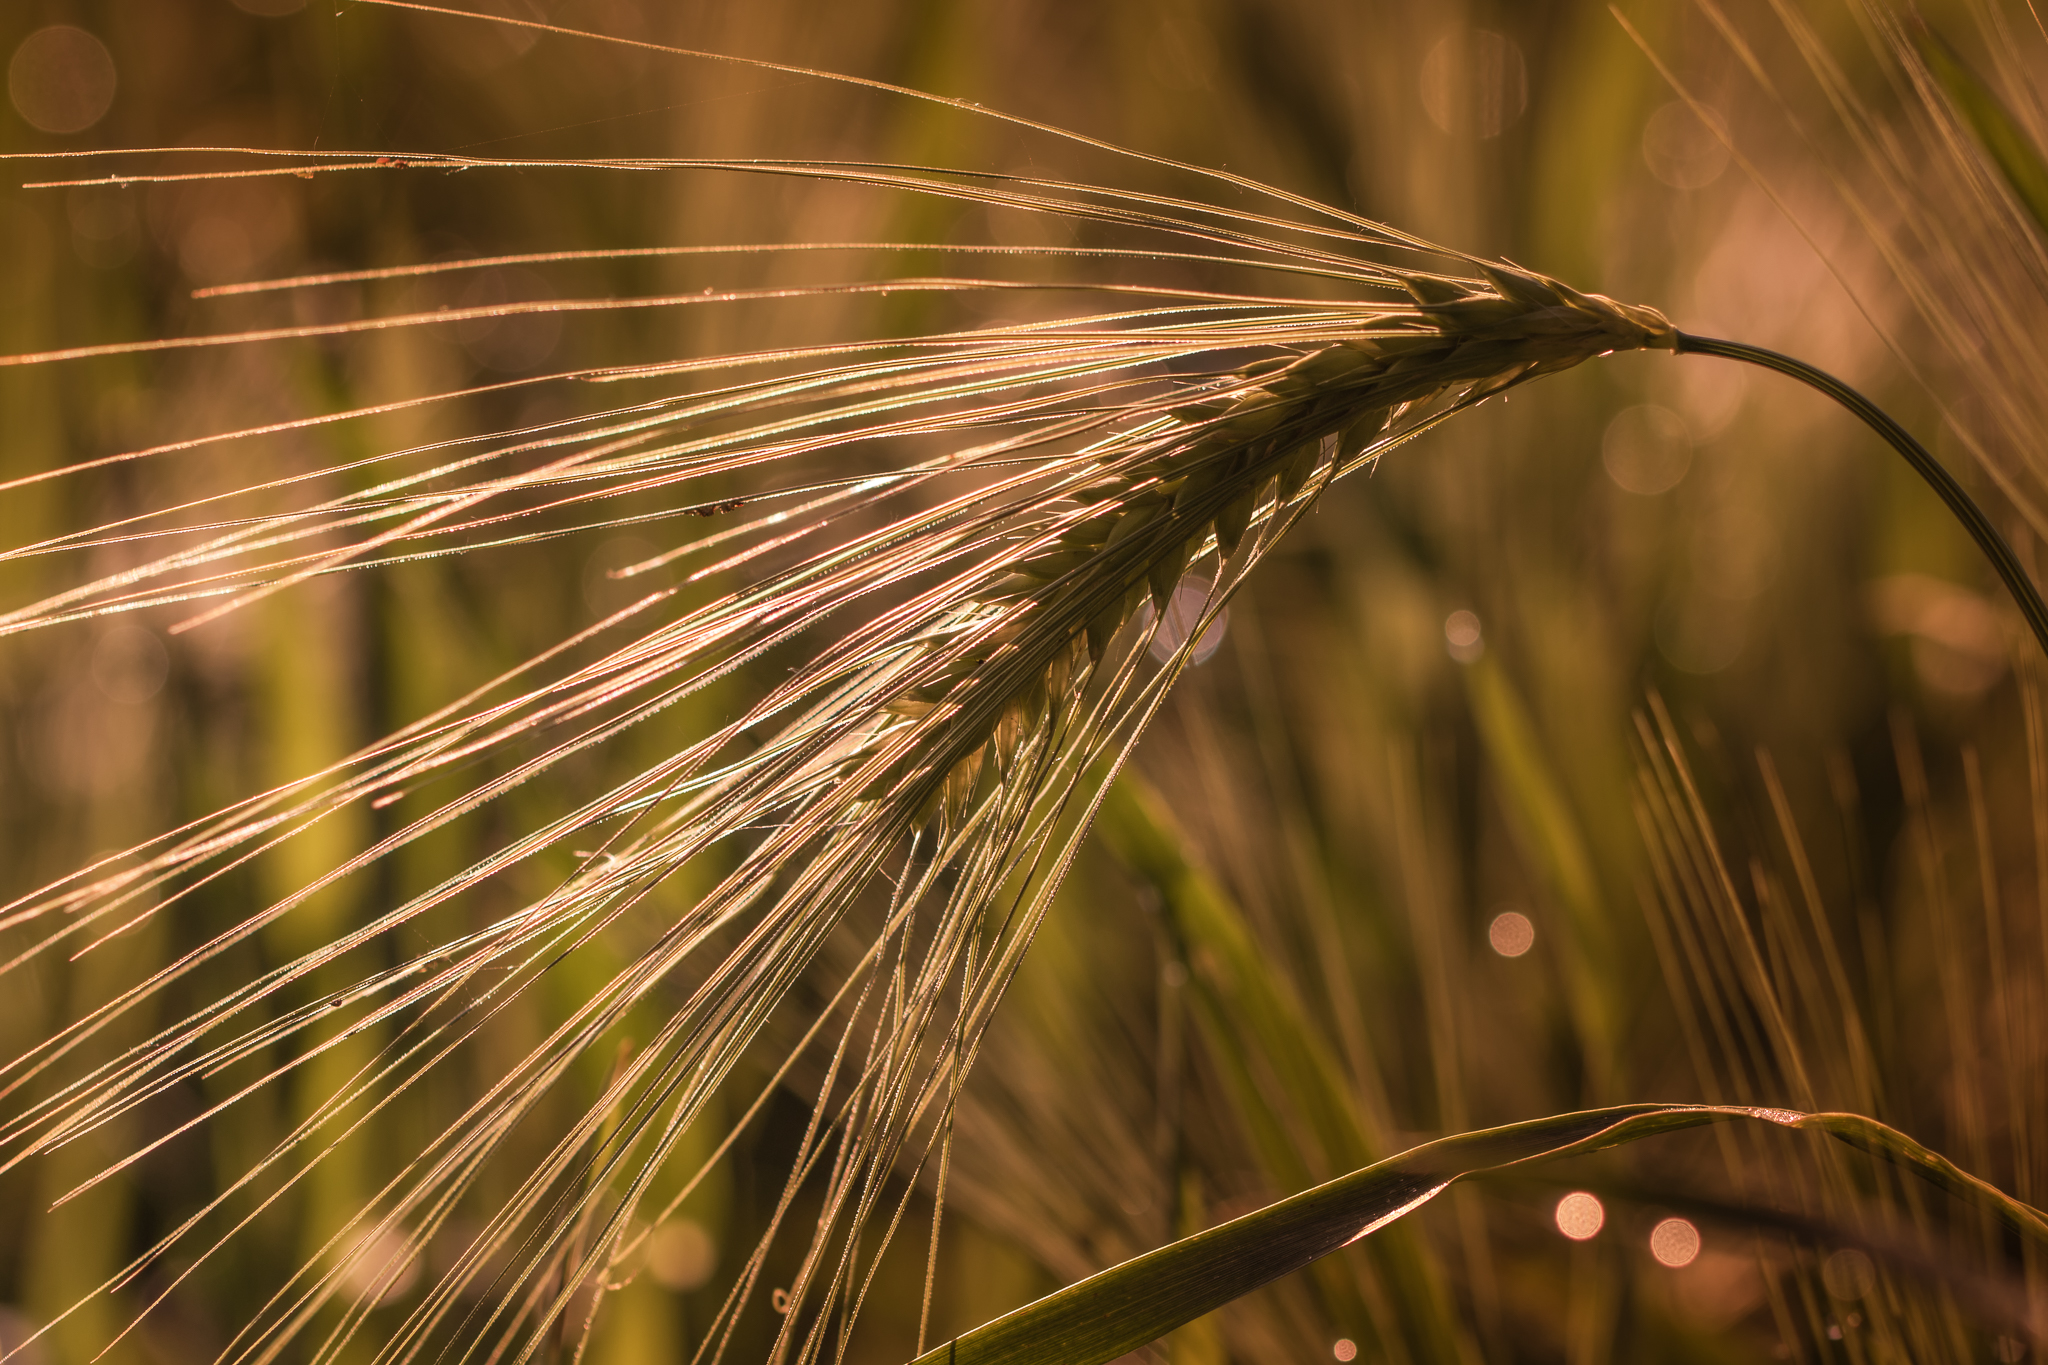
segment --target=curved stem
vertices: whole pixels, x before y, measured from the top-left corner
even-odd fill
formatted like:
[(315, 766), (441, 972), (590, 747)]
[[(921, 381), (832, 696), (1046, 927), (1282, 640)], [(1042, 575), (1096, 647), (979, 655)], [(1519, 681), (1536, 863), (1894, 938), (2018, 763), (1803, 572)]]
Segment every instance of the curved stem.
[(1679, 332), (1675, 350), (1679, 354), (1704, 354), (1742, 361), (1792, 377), (1830, 397), (1882, 436), (1933, 488), (1989, 558), (2044, 651), (2048, 653), (2048, 607), (2011, 548), (1980, 507), (1933, 455), (1883, 410), (1861, 394), (1821, 370), (1789, 356), (1755, 346)]

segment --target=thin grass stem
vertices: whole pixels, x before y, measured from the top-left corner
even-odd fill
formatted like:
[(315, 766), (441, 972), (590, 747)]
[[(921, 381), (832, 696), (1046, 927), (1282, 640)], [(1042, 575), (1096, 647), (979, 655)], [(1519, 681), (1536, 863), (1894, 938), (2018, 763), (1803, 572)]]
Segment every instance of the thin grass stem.
[(1936, 492), (1990, 560), (2044, 651), (2048, 653), (2048, 607), (2013, 550), (1981, 507), (1928, 450), (1876, 404), (1850, 386), (1811, 365), (1781, 353), (1742, 343), (1678, 332), (1675, 353), (1709, 355), (1745, 362), (1792, 377), (1833, 399), (1885, 439)]

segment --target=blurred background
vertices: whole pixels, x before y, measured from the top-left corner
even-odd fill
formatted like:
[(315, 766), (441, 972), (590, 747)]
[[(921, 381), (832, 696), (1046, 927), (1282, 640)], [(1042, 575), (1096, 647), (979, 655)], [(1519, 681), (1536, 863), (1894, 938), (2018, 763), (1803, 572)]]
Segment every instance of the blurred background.
[[(1334, 491), (1259, 573), (1144, 745), (1046, 928), (963, 1101), (933, 1311), (936, 1340), (1140, 1251), (1438, 1134), (1633, 1099), (1857, 1110), (1899, 1127), (2023, 1200), (2048, 1173), (2048, 796), (2040, 658), (1979, 554), (1909, 471), (1819, 396), (1719, 361), (1645, 353), (1590, 364), (1439, 428)], [(1870, 393), (1942, 454), (2031, 563), (2043, 521), (2042, 246), (2029, 195), (2047, 43), (2024, 4), (1927, 3), (1919, 13), (2020, 138), (1996, 158), (1931, 71), (1927, 36), (1879, 2), (1605, 3), (1216, 0), (659, 4), (628, 0), (505, 0), (502, 12), (630, 40), (621, 45), (328, 0), (14, 0), (0, 14), (0, 152), (249, 147), (482, 155), (534, 165), (25, 189), (22, 182), (248, 167), (247, 159), (189, 151), (8, 163), (0, 190), (0, 351), (10, 353), (527, 300), (619, 297), (956, 268), (918, 251), (554, 261), (245, 297), (192, 296), (237, 281), (487, 255), (802, 240), (1061, 246), (1088, 239), (1065, 221), (782, 177), (541, 165), (612, 157), (840, 157), (1068, 177), (1278, 211), (1189, 175), (893, 96), (656, 51), (665, 44), (848, 72), (957, 97), (1271, 185), (1811, 361)], [(1963, 1205), (1793, 1135), (1716, 1129), (1474, 1186), (1150, 1349), (1178, 1361), (2019, 1360), (2048, 1346), (2045, 1267)], [(0, 643), (0, 887), (11, 900), (101, 855), (334, 760), (632, 600), (610, 570), (670, 546), (660, 521), (323, 582), (174, 638), (175, 609), (57, 626)], [(530, 314), (414, 330), (0, 368), (0, 480), (226, 430), (460, 389), (464, 397), (4, 489), (10, 548), (231, 488), (618, 402), (539, 375), (850, 336), (1057, 315), (1058, 297), (1001, 295)], [(366, 1054), (346, 1048), (53, 1212), (55, 1196), (216, 1097), (172, 1092), (50, 1159), (0, 1172), (0, 1348), (62, 1317), (20, 1360), (203, 1361), (223, 1351), (259, 1301), (467, 1097), (409, 1095), (181, 1282), (165, 1270), (62, 1314), (235, 1175)], [(771, 1210), (816, 1085), (797, 1075), (609, 1300), (595, 1360), (685, 1359)], [(0, 992), (0, 1050), (11, 1055), (384, 833), (371, 813), (239, 869), (193, 902), (75, 963), (39, 958)], [(446, 874), (483, 847), (451, 831), (239, 943), (118, 1045)], [(923, 1240), (907, 1234), (854, 1338), (860, 1360), (907, 1359), (923, 1302)], [(6, 610), (127, 564), (117, 547), (0, 561)], [(596, 785), (725, 713), (716, 695), (631, 735), (575, 777)], [(524, 1050), (581, 998), (573, 971), (499, 1021), (502, 1047)], [(764, 1303), (728, 1349), (758, 1357), (775, 1327)], [(437, 1267), (388, 1288), (391, 1322)], [(158, 1294), (162, 1304), (103, 1358), (99, 1348)]]

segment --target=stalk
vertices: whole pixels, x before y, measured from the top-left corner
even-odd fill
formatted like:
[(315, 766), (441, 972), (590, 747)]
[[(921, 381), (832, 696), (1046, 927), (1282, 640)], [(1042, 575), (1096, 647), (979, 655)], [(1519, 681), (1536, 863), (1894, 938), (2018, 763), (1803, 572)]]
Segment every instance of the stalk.
[(1740, 361), (1790, 376), (1829, 397), (1880, 435), (1936, 492), (1990, 560), (2043, 649), (2048, 654), (2048, 607), (2010, 546), (1979, 505), (1927, 449), (1872, 401), (1835, 377), (1789, 355), (1742, 343), (1678, 332), (1674, 349), (1677, 354), (1702, 354)]

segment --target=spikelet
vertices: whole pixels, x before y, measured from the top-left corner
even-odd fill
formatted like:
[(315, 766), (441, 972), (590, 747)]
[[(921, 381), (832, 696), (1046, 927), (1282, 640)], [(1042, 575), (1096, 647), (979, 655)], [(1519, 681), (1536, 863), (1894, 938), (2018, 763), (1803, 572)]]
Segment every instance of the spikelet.
[[(1017, 533), (1024, 549), (958, 619), (972, 640), (885, 709), (897, 715), (921, 715), (941, 705), (966, 717), (965, 752), (948, 767), (946, 810), (973, 785), (965, 775), (1007, 716), (1014, 736), (1027, 695), (1063, 697), (1084, 675), (1061, 666), (1065, 686), (1049, 676), (1055, 657), (1084, 640), (1088, 660), (1099, 663), (1138, 604), (1148, 598), (1161, 611), (1190, 563), (1206, 554), (1233, 557), (1255, 517), (1267, 519), (1294, 503), (1318, 471), (1330, 478), (1435, 420), (1523, 382), (1617, 350), (1672, 349), (1678, 334), (1660, 312), (1578, 292), (1546, 277), (1505, 264), (1480, 264), (1485, 283), (1419, 273), (1403, 276), (1415, 306), (1366, 318), (1356, 335), (1232, 373), (1174, 408), (1164, 423), (1141, 420), (1135, 440), (1100, 455), (1081, 483)], [(995, 667), (1003, 656), (1016, 656), (1013, 667)]]

